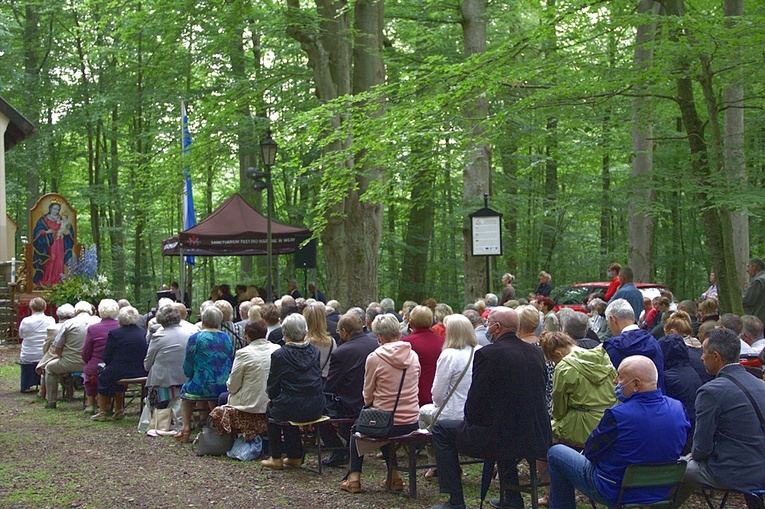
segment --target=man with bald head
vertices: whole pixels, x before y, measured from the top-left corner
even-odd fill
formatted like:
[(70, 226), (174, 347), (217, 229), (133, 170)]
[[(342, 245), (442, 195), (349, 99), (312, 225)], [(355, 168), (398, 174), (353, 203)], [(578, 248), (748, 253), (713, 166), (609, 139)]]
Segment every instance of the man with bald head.
[[(518, 338), (517, 334), (519, 319), (515, 311), (504, 306), (491, 309), (487, 323), (487, 332), (492, 338), (493, 343), (475, 351), (471, 384), (465, 405), (465, 417), (464, 421), (448, 420), (438, 421), (433, 428), (433, 440), (441, 492), (450, 494), (449, 501), (439, 507), (445, 509), (464, 509), (465, 505), (462, 487), (458, 453), (499, 462), (499, 473), (510, 484), (518, 484), (517, 462), (522, 459), (544, 457), (551, 442), (552, 432), (545, 399), (546, 369), (541, 349)], [(491, 500), (492, 507), (524, 508), (520, 492), (508, 491), (502, 495), (502, 500)]]
[[(599, 424), (586, 441), (583, 454), (562, 444), (552, 446), (547, 454), (550, 476), (550, 509), (576, 509), (575, 489), (597, 502), (609, 506), (615, 505), (626, 468), (631, 464), (668, 462), (678, 460), (690, 431), (690, 423), (680, 402), (662, 395), (657, 387), (658, 373), (652, 360), (642, 355), (634, 355), (625, 358), (619, 366), (615, 380), (615, 395), (621, 403), (606, 410)], [(669, 491), (667, 487), (628, 489), (622, 500), (623, 504), (650, 504), (666, 497)]]

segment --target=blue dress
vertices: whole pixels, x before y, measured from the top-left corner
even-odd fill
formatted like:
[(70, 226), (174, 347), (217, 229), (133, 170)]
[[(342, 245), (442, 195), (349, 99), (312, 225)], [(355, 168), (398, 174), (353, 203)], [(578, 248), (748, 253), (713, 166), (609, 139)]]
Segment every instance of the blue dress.
[(190, 379), (182, 386), (181, 395), (204, 398), (216, 398), (223, 392), (227, 390), (226, 383), (229, 377), (233, 363), (234, 351), (229, 335), (219, 331), (201, 331), (194, 334), (188, 339), (183, 367), (185, 375)]

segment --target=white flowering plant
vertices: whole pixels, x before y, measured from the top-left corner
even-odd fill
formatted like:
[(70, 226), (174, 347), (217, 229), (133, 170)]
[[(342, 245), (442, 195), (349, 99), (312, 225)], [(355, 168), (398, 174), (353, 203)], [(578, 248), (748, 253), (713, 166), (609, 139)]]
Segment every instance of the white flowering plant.
[(67, 273), (62, 275), (62, 281), (52, 287), (47, 293), (47, 298), (57, 306), (67, 303), (74, 304), (79, 301), (83, 300), (96, 305), (103, 299), (111, 297), (111, 293), (108, 287), (108, 280), (105, 275), (98, 273), (98, 253), (95, 245), (82, 249), (80, 255), (76, 257), (71, 257), (67, 264)]

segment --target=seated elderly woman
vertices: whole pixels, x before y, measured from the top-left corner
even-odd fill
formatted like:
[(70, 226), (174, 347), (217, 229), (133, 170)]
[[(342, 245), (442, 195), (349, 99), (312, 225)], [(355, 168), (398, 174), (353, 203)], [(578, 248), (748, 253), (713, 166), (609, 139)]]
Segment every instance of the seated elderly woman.
[(153, 335), (149, 343), (143, 367), (148, 371), (147, 388), (149, 388), (149, 400), (153, 408), (165, 406), (167, 402), (180, 396), (181, 387), (188, 379), (183, 369), (187, 343), (191, 333), (189, 329), (181, 326), (181, 314), (178, 307), (172, 304), (159, 309), (156, 316), (157, 323), (161, 326)]
[(96, 421), (104, 421), (109, 419), (108, 408), (114, 397), (114, 411), (113, 420), (118, 420), (124, 418), (124, 396), (125, 386), (115, 383), (119, 380), (129, 378), (145, 377), (147, 373), (143, 366), (143, 361), (146, 355), (145, 331), (137, 325), (141, 316), (135, 308), (128, 306), (119, 310), (118, 317), (119, 327), (108, 332), (106, 345), (103, 354), (104, 368), (98, 376), (98, 394), (99, 412), (91, 418)]
[(88, 327), (84, 344), (81, 352), (82, 358), (85, 363), (84, 372), (84, 386), (87, 402), (85, 414), (94, 414), (99, 409), (96, 405), (96, 397), (98, 393), (98, 365), (103, 362), (103, 356), (107, 340), (108, 332), (121, 326), (116, 319), (119, 311), (118, 303), (112, 299), (102, 299), (98, 306), (98, 313), (101, 318), (100, 322), (94, 323)]
[[(202, 329), (188, 338), (183, 366), (184, 373), (190, 379), (181, 387), (181, 395), (184, 399), (181, 405), (181, 409), (183, 425), (181, 430), (175, 435), (175, 439), (183, 443), (189, 443), (192, 416), (195, 403), (194, 399), (218, 398), (220, 394), (226, 390), (226, 382), (230, 374), (234, 355), (234, 350), (229, 336), (218, 329), (224, 316), (216, 306), (208, 306), (202, 314)], [(211, 410), (216, 406), (214, 402), (207, 402)]]
[[(301, 314), (293, 313), (284, 318), (282, 325), (285, 345), (272, 353), (267, 383), (267, 392), (270, 402), (267, 409), (269, 446), (271, 457), (261, 462), (263, 466), (281, 470), (284, 466), (297, 467), (302, 466), (303, 448), (299, 428), (292, 426), (281, 426), (276, 423), (285, 421), (302, 422), (311, 422), (322, 416), (326, 402), (323, 392), (324, 383), (321, 374), (319, 350), (305, 340), (307, 332), (307, 322)], [(287, 458), (282, 460), (282, 437)]]
[(210, 414), (210, 419), (221, 434), (241, 434), (247, 442), (257, 435), (266, 431), (266, 407), (268, 402), (267, 387), (267, 379), (271, 365), (271, 355), (281, 347), (265, 340), (266, 323), (261, 319), (247, 322), (244, 331), (248, 346), (236, 351), (232, 369), (227, 384), (228, 390), (219, 396), (219, 405)]
[(29, 301), (29, 308), (32, 314), (22, 319), (17, 332), (22, 341), (19, 363), (21, 367), (21, 392), (24, 392), (34, 385), (40, 385), (39, 375), (34, 371), (43, 356), (43, 348), (47, 333), (47, 328), (55, 323), (53, 317), (45, 315), (46, 303), (42, 298), (36, 297)]
[[(400, 341), (399, 323), (393, 315), (383, 314), (376, 317), (371, 327), (381, 345), (366, 358), (363, 394), (365, 407), (393, 412), (393, 425), (390, 436), (405, 435), (418, 429), (418, 386), (420, 371), (420, 365), (418, 357), (408, 342)], [(356, 438), (352, 436), (350, 450), (350, 471), (346, 479), (340, 483), (340, 488), (351, 493), (361, 493), (360, 479), (363, 461)], [(403, 491), (403, 480), (394, 469), (390, 477), (380, 485), (395, 491)], [(395, 451), (389, 443), (381, 447), (387, 464), (396, 465)]]

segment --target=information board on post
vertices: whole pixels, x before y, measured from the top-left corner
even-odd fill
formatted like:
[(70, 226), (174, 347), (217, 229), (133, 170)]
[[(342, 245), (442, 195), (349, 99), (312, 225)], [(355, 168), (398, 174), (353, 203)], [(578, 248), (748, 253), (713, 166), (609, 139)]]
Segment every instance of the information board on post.
[(471, 223), (472, 256), (502, 256), (501, 213), (485, 207), (470, 215)]

